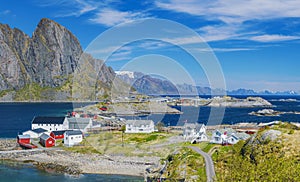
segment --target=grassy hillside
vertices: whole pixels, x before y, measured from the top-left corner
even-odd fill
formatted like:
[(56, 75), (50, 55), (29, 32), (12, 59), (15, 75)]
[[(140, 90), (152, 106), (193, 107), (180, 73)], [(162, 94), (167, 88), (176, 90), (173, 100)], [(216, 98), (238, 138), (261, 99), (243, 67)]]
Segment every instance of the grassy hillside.
[(213, 156), (214, 161), (216, 161), (216, 165), (215, 165), (218, 181), (300, 181), (299, 173), (300, 169), (299, 141), (300, 132), (297, 127), (290, 124), (281, 124), (271, 128), (283, 132), (276, 140), (262, 139), (262, 136), (268, 129), (259, 132), (256, 137), (248, 141), (240, 141), (237, 145), (231, 146), (221, 147)]

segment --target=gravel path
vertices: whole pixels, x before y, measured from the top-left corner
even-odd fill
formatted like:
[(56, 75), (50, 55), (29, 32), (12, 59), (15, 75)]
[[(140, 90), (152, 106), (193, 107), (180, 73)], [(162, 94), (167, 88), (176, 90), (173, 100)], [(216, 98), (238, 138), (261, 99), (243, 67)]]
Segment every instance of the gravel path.
[(212, 159), (210, 155), (204, 152), (198, 148), (196, 147), (190, 146), (189, 148), (193, 149), (195, 151), (204, 157), (206, 166), (206, 170), (207, 182), (213, 182), (216, 176), (214, 168), (214, 164)]

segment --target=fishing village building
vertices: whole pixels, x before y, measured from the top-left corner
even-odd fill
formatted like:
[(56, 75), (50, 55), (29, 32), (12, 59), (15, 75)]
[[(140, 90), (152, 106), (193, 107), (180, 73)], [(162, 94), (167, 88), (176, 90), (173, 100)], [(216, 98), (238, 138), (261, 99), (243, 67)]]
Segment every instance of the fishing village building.
[(51, 137), (57, 140), (58, 139), (64, 139), (64, 133), (67, 131), (63, 130), (59, 130), (61, 131), (52, 131), (50, 134)]
[(68, 129), (71, 130), (81, 130), (83, 132), (87, 132), (88, 129), (92, 128), (92, 119), (90, 118), (79, 118), (73, 117), (71, 118), (67, 118), (68, 125)]
[(185, 140), (188, 141), (192, 141), (192, 143), (197, 142), (208, 141), (208, 137), (206, 133), (206, 126), (204, 124), (194, 123), (185, 123), (183, 129), (183, 135)]
[(79, 130), (75, 130), (71, 131), (66, 131), (64, 134), (64, 145), (67, 146), (71, 146), (78, 145), (81, 141), (82, 143), (83, 137), (83, 133)]
[(32, 138), (38, 138), (44, 133), (48, 132), (49, 131), (42, 128), (36, 128), (38, 129), (28, 130), (24, 132), (23, 131), (23, 135), (29, 135), (31, 139)]
[(55, 146), (55, 139), (52, 137), (44, 133), (44, 134), (41, 135), (40, 139), (40, 143), (43, 147), (47, 147), (46, 148)]
[(46, 130), (50, 132), (52, 131), (67, 130), (68, 128), (68, 122), (66, 117), (46, 117), (40, 116), (38, 117), (34, 117), (34, 119), (32, 121), (32, 130), (39, 128), (45, 129)]
[(155, 131), (155, 126), (153, 121), (151, 120), (127, 120), (126, 123), (126, 129), (125, 133), (151, 133)]

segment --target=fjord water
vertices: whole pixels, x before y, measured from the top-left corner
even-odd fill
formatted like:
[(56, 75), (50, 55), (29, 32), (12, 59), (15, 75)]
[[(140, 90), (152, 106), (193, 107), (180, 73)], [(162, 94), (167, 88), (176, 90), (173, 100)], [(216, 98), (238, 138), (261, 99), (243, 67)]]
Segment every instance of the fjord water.
[(85, 174), (78, 177), (74, 177), (62, 174), (51, 174), (44, 172), (38, 170), (31, 165), (27, 164), (18, 163), (14, 163), (0, 162), (0, 181), (3, 182), (42, 182), (40, 181), (47, 182), (54, 182), (52, 181), (61, 182), (61, 181), (68, 182), (95, 182), (99, 181), (112, 182), (139, 182), (144, 181), (142, 177), (125, 176), (119, 175), (107, 175), (89, 174)]
[[(252, 123), (264, 123), (273, 121), (277, 121), (300, 122), (300, 115), (292, 114), (284, 114), (280, 116), (265, 117), (259, 116), (249, 115), (249, 113), (253, 111), (257, 112), (258, 110), (267, 109), (272, 109), (277, 111), (288, 112), (292, 111), (300, 112), (300, 96), (260, 96), (269, 101), (275, 107), (269, 108), (260, 107), (246, 108), (226, 108), (225, 113), (223, 117), (217, 114), (213, 115), (212, 120), (214, 122), (214, 117), (216, 122), (221, 119), (221, 123), (217, 122), (213, 123), (207, 123), (210, 115), (211, 109), (210, 107), (198, 107), (190, 106), (174, 107), (184, 112), (180, 115), (176, 114), (168, 114), (164, 115), (158, 114), (154, 114), (144, 117), (137, 117), (129, 116), (125, 118), (129, 119), (151, 119), (156, 122), (161, 121), (166, 125), (169, 126), (183, 125), (185, 121), (190, 122), (197, 122), (212, 125), (219, 124), (228, 124), (245, 123), (243, 122)], [(232, 96), (238, 98), (245, 98), (248, 96)], [(293, 99), (297, 101), (288, 101), (288, 99)]]
[[(75, 107), (81, 107), (90, 103), (78, 103), (74, 104), (70, 103), (0, 103), (0, 138), (15, 138), (18, 132), (22, 132), (30, 129), (32, 120), (34, 116), (64, 116)], [(174, 126), (183, 124), (183, 121), (205, 123), (207, 122), (211, 108), (209, 107), (200, 107), (186, 106), (184, 107), (176, 107), (185, 112), (181, 115), (173, 114), (168, 114), (164, 115), (160, 114), (154, 114), (144, 117), (130, 116), (124, 117), (128, 119), (151, 119), (156, 122), (161, 121), (168, 125)], [(292, 114), (285, 114), (278, 117), (262, 117), (250, 115), (247, 113), (260, 110), (265, 108), (226, 108), (225, 114), (221, 124), (233, 124), (243, 122), (257, 123), (264, 122), (268, 122), (276, 120), (295, 122), (300, 122), (300, 115)], [(274, 105), (272, 109), (285, 112), (294, 111), (300, 112), (300, 96), (262, 96)], [(280, 101), (280, 99), (296, 99), (296, 102)], [(244, 96), (240, 98), (246, 98)]]

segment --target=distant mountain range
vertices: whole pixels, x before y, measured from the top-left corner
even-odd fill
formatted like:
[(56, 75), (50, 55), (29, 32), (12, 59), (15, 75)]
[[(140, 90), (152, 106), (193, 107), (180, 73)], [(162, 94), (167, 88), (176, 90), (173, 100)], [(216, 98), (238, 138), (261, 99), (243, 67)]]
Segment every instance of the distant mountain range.
[[(116, 71), (117, 78), (118, 77), (136, 89), (140, 93), (151, 95), (211, 95), (212, 91), (215, 93), (225, 93), (218, 90), (213, 90), (208, 87), (195, 86), (188, 84), (174, 84), (169, 81), (154, 77), (150, 75), (146, 75), (140, 72), (122, 71)], [(241, 88), (236, 90), (226, 91), (227, 95), (298, 95), (298, 93), (294, 91), (273, 92), (267, 91), (259, 92), (249, 89), (243, 89)]]

